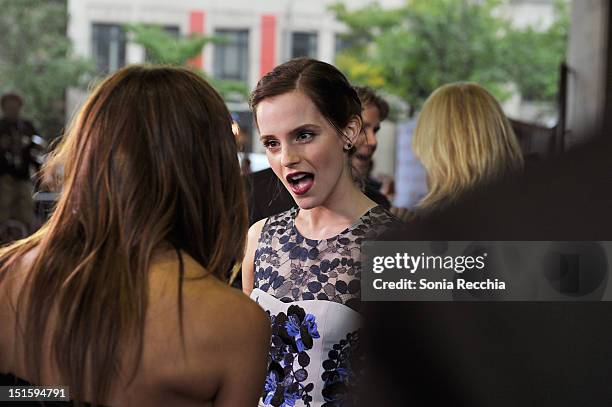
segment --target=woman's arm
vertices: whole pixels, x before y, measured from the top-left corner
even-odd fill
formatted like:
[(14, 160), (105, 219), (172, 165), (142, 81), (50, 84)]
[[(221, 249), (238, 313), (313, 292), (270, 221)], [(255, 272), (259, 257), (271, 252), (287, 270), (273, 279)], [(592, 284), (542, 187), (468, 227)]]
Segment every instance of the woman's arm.
[(262, 219), (254, 224), (249, 228), (247, 240), (247, 245), (244, 258), (242, 264), (242, 289), (245, 294), (250, 295), (253, 289), (254, 283), (254, 261), (255, 253), (260, 235), (264, 225), (265, 225), (266, 219)]

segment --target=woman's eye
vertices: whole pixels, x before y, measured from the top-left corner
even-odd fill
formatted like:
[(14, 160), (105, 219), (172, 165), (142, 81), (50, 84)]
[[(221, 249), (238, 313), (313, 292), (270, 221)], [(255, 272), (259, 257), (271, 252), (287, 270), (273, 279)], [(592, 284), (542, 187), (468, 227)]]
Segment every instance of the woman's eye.
[(273, 149), (279, 146), (279, 144), (277, 141), (273, 140), (266, 140), (268, 141), (264, 141), (263, 144), (266, 149)]
[(300, 132), (296, 138), (298, 141), (305, 141), (309, 140), (314, 137), (314, 134), (310, 132), (302, 132), (301, 134)]

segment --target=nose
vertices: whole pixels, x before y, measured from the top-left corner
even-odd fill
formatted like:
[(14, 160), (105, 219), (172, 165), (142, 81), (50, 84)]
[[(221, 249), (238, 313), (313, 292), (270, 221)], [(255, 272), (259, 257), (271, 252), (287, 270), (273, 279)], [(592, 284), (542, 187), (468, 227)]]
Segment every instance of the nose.
[(377, 145), (376, 135), (373, 129), (370, 128), (365, 131), (366, 136), (366, 140), (365, 144), (375, 149)]
[(280, 160), (281, 165), (285, 167), (290, 167), (295, 165), (300, 162), (300, 157), (296, 149), (291, 146), (286, 146), (282, 148)]

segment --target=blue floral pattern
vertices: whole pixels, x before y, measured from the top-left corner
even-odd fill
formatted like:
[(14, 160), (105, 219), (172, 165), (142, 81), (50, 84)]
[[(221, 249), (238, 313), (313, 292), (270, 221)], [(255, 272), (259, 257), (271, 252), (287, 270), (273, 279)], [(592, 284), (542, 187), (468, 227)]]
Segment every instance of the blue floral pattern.
[(322, 393), (325, 402), (321, 407), (345, 407), (357, 405), (354, 396), (354, 389), (358, 380), (358, 375), (363, 374), (364, 355), (360, 346), (359, 337), (359, 330), (351, 333), (347, 334), (346, 338), (334, 345), (328, 354), (328, 359), (325, 360), (322, 365), (325, 370), (321, 377), (324, 382)]
[(272, 327), (272, 341), (268, 361), (268, 370), (262, 395), (263, 404), (278, 407), (296, 406), (296, 401), (300, 400), (308, 407), (313, 399), (311, 393), (314, 387), (313, 383), (305, 383), (308, 378), (308, 373), (306, 369), (311, 363), (311, 358), (307, 352), (312, 348), (315, 340), (320, 338), (316, 322), (316, 317), (311, 314), (307, 314), (304, 309), (296, 305), (291, 305), (288, 309), (286, 314), (282, 312), (275, 315), (269, 315)]
[[(361, 243), (367, 239), (374, 239), (386, 231), (403, 227), (403, 223), (378, 205), (366, 213), (359, 220), (339, 234), (329, 239), (313, 240), (305, 238), (297, 229), (294, 221), (299, 209), (295, 208), (268, 218), (262, 230), (254, 258), (254, 287), (272, 297), (277, 304), (266, 307), (272, 326), (272, 338), (268, 361), (268, 370), (261, 398), (262, 405), (278, 407), (299, 406), (350, 406), (351, 399), (347, 392), (353, 388), (357, 370), (358, 332), (353, 332), (346, 337), (347, 332), (337, 330), (321, 322), (325, 332), (320, 332), (317, 321), (329, 321), (317, 312), (309, 313), (298, 304), (281, 304), (314, 300), (336, 302), (348, 307), (341, 307), (349, 319), (354, 318), (360, 308), (361, 281)], [(324, 349), (325, 344), (340, 341), (331, 349)], [(359, 324), (349, 323), (351, 331), (358, 329)], [(315, 351), (312, 347), (320, 340), (322, 345)], [(321, 374), (321, 365), (325, 371)]]

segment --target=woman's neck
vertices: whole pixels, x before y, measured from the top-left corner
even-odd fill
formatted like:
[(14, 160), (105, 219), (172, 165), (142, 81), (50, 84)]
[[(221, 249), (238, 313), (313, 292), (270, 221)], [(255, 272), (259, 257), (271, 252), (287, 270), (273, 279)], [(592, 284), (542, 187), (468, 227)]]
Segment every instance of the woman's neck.
[(334, 189), (334, 193), (327, 199), (325, 203), (316, 207), (306, 210), (300, 209), (295, 221), (298, 229), (302, 235), (310, 239), (319, 240), (335, 236), (354, 223), (369, 210), (377, 204), (371, 200), (350, 180), (344, 180)]

